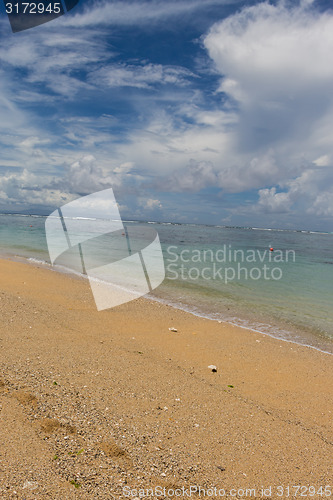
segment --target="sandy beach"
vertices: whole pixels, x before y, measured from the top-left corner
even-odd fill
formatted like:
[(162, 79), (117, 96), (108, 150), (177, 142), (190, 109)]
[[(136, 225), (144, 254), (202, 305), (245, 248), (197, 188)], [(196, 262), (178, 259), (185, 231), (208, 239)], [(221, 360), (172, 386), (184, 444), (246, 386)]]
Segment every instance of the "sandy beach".
[[(172, 497), (172, 491), (196, 498), (212, 497), (249, 498), (325, 497), (325, 487), (332, 484), (333, 433), (332, 428), (333, 372), (331, 355), (227, 324), (204, 319), (147, 299), (140, 299), (107, 311), (97, 312), (88, 283), (84, 280), (25, 263), (1, 260), (0, 393), (0, 498), (39, 499), (82, 499), (143, 498), (146, 489), (165, 488), (166, 497)], [(208, 365), (217, 365), (215, 374)]]

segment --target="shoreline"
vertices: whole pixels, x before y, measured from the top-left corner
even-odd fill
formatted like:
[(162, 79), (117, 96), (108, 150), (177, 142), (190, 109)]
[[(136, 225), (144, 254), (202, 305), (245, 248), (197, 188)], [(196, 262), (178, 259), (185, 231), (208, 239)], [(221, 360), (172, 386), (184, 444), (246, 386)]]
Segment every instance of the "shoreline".
[[(32, 498), (125, 498), (124, 487), (145, 488), (163, 485), (168, 488), (198, 485), (203, 488), (251, 488), (272, 487), (277, 498), (276, 487), (295, 484), (325, 486), (331, 480), (333, 376), (332, 359), (319, 351), (292, 344), (228, 324), (201, 318), (166, 305), (141, 298), (110, 310), (97, 312), (87, 283), (82, 279), (10, 260), (0, 260), (1, 285), (0, 378), (1, 420), (0, 433), (2, 469), (0, 492), (3, 498)], [(210, 365), (217, 366), (217, 373), (211, 372)], [(169, 332), (173, 326), (178, 332)], [(259, 494), (254, 498), (267, 498)]]
[[(153, 302), (157, 302), (192, 315), (198, 318), (204, 319), (210, 321), (214, 321), (220, 324), (224, 323), (234, 327), (246, 330), (250, 332), (260, 334), (271, 338), (280, 341), (290, 343), (294, 345), (316, 350), (317, 351), (324, 354), (333, 355), (333, 352), (326, 351), (318, 347), (312, 345), (299, 342), (289, 339), (285, 338), (266, 332), (258, 330), (249, 326), (245, 326), (226, 320), (219, 320), (215, 318), (210, 317), (209, 315), (205, 315), (177, 305), (173, 303), (168, 302), (163, 299), (154, 298), (150, 296), (148, 297), (143, 297), (143, 299), (152, 301)], [(332, 348), (333, 346), (333, 340), (332, 342)]]
[[(162, 298), (150, 294), (147, 296), (143, 296), (142, 299), (163, 304), (192, 315), (198, 318), (224, 323), (255, 333), (258, 333), (270, 337), (270, 338), (315, 350), (328, 355), (333, 355), (333, 339), (325, 338), (326, 342), (330, 343), (332, 347), (332, 351), (326, 350), (323, 348), (303, 342), (298, 342), (289, 338), (286, 338), (281, 335), (259, 330), (253, 327), (240, 324), (241, 320), (238, 323), (227, 320), (214, 318), (206, 314), (191, 310), (191, 306), (182, 306)], [(9, 254), (0, 254), (0, 259), (9, 260), (15, 262), (20, 262), (37, 267), (40, 266), (44, 269), (86, 281), (87, 277), (84, 275), (66, 267), (52, 264), (34, 257), (26, 257)], [(289, 334), (291, 333), (282, 331), (282, 334)], [(316, 336), (313, 334), (314, 339), (318, 340)], [(266, 325), (269, 327), (272, 325)]]

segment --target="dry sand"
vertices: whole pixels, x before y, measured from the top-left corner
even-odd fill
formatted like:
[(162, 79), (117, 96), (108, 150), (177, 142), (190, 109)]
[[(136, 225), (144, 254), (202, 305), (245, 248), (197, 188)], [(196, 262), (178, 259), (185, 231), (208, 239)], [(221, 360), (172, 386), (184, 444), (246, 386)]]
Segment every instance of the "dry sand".
[[(332, 401), (333, 383), (332, 356), (229, 325), (199, 318), (171, 307), (143, 299), (103, 312), (97, 312), (86, 281), (27, 264), (1, 260), (0, 395), (0, 498), (41, 499), (104, 499), (138, 497), (143, 493), (134, 489), (161, 487), (167, 489), (201, 487), (201, 497), (208, 488), (224, 489), (226, 498), (245, 498), (244, 489), (254, 489), (246, 498), (287, 498), (287, 488), (296, 485), (323, 487), (332, 483)], [(218, 367), (217, 374), (207, 368), (211, 363)], [(177, 333), (168, 331), (170, 327), (177, 327)], [(273, 489), (262, 493), (261, 487)], [(295, 498), (302, 497), (300, 489)], [(312, 498), (326, 498), (317, 494)]]

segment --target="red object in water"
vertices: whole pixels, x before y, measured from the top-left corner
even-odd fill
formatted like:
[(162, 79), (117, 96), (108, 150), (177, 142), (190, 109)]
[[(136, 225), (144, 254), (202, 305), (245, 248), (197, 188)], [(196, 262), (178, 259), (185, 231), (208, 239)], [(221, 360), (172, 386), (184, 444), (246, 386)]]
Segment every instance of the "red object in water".
[(273, 252), (274, 250), (274, 248), (272, 247), (270, 247), (270, 251)]

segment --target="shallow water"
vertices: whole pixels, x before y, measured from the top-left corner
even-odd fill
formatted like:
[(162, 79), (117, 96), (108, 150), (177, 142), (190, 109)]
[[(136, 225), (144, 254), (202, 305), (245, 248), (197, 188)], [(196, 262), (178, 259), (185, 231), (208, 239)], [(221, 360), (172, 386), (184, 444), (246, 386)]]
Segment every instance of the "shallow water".
[[(130, 228), (139, 224), (143, 227), (154, 227), (158, 233), (161, 241), (166, 269), (166, 279), (150, 296), (201, 315), (220, 320), (226, 320), (245, 327), (249, 327), (274, 336), (315, 347), (333, 353), (333, 234), (248, 228), (239, 228), (167, 223), (145, 223), (132, 221), (124, 224)], [(45, 236), (45, 217), (13, 215), (0, 215), (0, 253), (19, 257), (50, 263)], [(68, 256), (57, 263), (81, 273), (80, 265), (74, 265), (75, 258)], [(105, 243), (102, 250), (103, 259), (107, 258), (109, 248)], [(95, 220), (90, 220), (92, 236)]]

